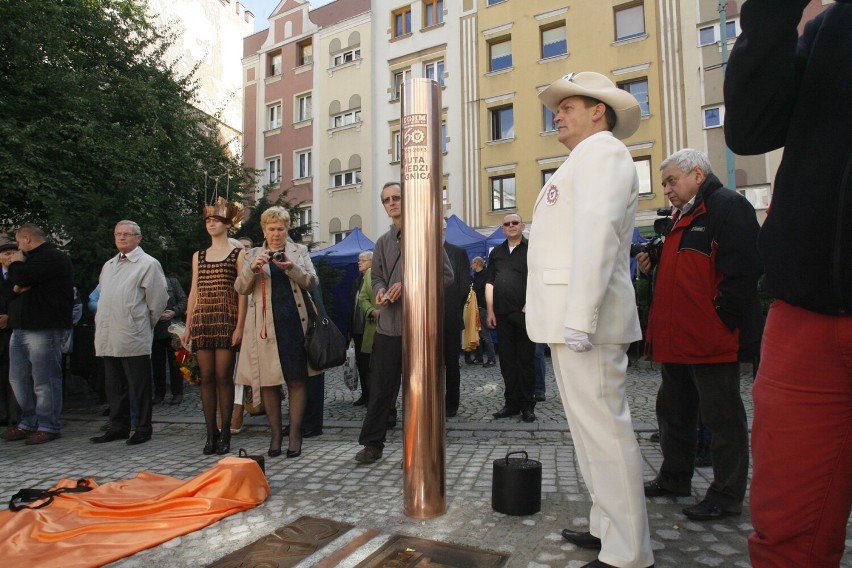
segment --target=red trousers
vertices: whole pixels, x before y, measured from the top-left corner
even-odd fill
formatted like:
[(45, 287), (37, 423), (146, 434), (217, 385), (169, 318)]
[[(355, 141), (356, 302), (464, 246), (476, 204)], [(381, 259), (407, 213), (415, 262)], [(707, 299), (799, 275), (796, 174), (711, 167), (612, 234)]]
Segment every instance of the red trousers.
[(844, 552), (847, 524), (852, 506), (852, 317), (817, 314), (776, 300), (770, 311), (763, 338), (760, 368), (754, 387), (754, 418), (752, 434), (753, 474), (750, 496), (751, 518), (755, 532), (749, 537), (749, 550), (752, 563), (755, 568), (837, 567)]

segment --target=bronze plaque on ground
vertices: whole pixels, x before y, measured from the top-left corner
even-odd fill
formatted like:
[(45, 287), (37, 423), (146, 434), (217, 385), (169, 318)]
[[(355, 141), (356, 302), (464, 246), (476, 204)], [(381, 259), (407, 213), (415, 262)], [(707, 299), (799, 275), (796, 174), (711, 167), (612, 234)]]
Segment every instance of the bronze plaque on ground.
[(500, 553), (412, 537), (402, 536), (394, 536), (381, 548), (364, 561), (358, 564), (356, 568), (414, 568), (436, 568), (441, 567), (464, 568), (488, 568), (505, 566), (509, 556)]
[(304, 516), (295, 521), (256, 541), (222, 558), (209, 566), (213, 568), (249, 568), (259, 566), (266, 568), (284, 568), (294, 566), (313, 553), (352, 528), (351, 525), (327, 519)]

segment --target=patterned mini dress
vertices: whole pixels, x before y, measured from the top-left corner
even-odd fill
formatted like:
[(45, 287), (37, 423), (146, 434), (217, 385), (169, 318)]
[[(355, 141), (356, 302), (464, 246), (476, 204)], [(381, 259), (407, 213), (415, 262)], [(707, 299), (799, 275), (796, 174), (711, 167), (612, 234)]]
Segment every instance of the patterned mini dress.
[(234, 248), (224, 260), (217, 262), (209, 262), (206, 258), (206, 248), (199, 251), (198, 262), (196, 303), (191, 322), (191, 338), (193, 350), (206, 349), (227, 349), (231, 347), (231, 336), (236, 326), (238, 297), (234, 285), (237, 275), (237, 261), (240, 249)]

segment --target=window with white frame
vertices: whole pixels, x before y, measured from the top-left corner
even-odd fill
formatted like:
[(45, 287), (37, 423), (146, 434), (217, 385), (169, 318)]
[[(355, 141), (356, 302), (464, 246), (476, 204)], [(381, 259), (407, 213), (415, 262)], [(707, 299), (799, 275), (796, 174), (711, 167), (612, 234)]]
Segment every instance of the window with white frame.
[(411, 78), (411, 73), (410, 69), (404, 69), (406, 70), (398, 71), (393, 73), (392, 100), (398, 100), (401, 96), (401, 91), (403, 83)]
[(543, 113), (543, 117), (542, 132), (551, 132), (557, 130), (555, 121), (556, 115), (550, 109), (543, 105), (542, 104)]
[(298, 45), (298, 57), (297, 61), (299, 66), (308, 65), (313, 62), (313, 48), (312, 43), (308, 42)]
[(276, 184), (280, 182), (281, 178), (281, 157), (278, 157), (267, 160), (267, 184)]
[(267, 107), (267, 113), (268, 121), (267, 128), (271, 130), (281, 127), (281, 104), (279, 103)]
[[(703, 46), (713, 44), (721, 41), (721, 26), (719, 22), (715, 24), (706, 26), (699, 28), (698, 32), (699, 46)], [(726, 39), (730, 40), (736, 38), (741, 32), (738, 19), (734, 19), (726, 21)]]
[(620, 6), (614, 8), (615, 24), (615, 40), (619, 41), (645, 35), (644, 8), (643, 2), (638, 4), (630, 5), (624, 7)]
[(703, 109), (703, 123), (705, 129), (722, 127), (724, 123), (724, 106), (714, 106)]
[(510, 104), (509, 106), (498, 107), (490, 110), (491, 120), (491, 135), (490, 140), (495, 141), (513, 139), (515, 134), (514, 123), (513, 108)]
[(556, 171), (556, 168), (550, 168), (552, 169), (548, 169), (542, 170), (542, 186), (545, 186), (550, 179)]
[(512, 68), (512, 45), (511, 38), (504, 38), (499, 40), (496, 40), (489, 44), (489, 50), (490, 64), (489, 71), (498, 71), (504, 69)]
[(411, 6), (409, 5), (398, 9), (392, 12), (392, 23), (393, 27), (392, 29), (394, 38), (406, 35), (411, 33)]
[(269, 63), (268, 76), (276, 76), (282, 74), (282, 56), (280, 52), (270, 56)]
[(424, 64), (424, 74), (425, 78), (438, 82), (442, 87), (445, 86), (444, 79), (444, 71), (445, 67), (444, 60), (438, 60)]
[(444, 20), (443, 0), (423, 0), (423, 27), (430, 27), (442, 23)]
[(512, 209), (516, 207), (516, 198), (515, 174), (509, 175), (490, 177), (490, 184), (492, 204), (492, 210), (497, 211), (507, 209)]
[(348, 230), (346, 231), (341, 231), (333, 233), (332, 236), (334, 244), (337, 244), (344, 240), (352, 231)]
[(312, 119), (312, 95), (309, 93), (297, 96), (296, 105), (296, 122), (300, 122)]
[(651, 178), (651, 157), (636, 157), (634, 161), (639, 181), (639, 195), (649, 195), (653, 194), (653, 190)]
[(508, 1), (506, 0), (487, 0), (486, 3), (487, 6), (490, 6), (502, 3)]
[(544, 59), (567, 54), (567, 38), (566, 27), (563, 22), (562, 24), (541, 29), (541, 58)]
[(312, 174), (312, 153), (310, 149), (306, 150), (302, 150), (294, 152), (294, 167), (295, 179), (309, 178)]
[(335, 188), (356, 185), (361, 183), (361, 169), (351, 170), (343, 172), (339, 172), (332, 175), (332, 187)]
[(359, 122), (361, 122), (361, 110), (353, 110), (335, 115), (331, 118), (331, 124), (332, 128), (338, 128)]
[(309, 207), (305, 207), (303, 208), (297, 208), (295, 212), (295, 216), (294, 223), (296, 227), (306, 226), (310, 227), (312, 223), (312, 209)]
[(650, 116), (648, 82), (647, 78), (644, 78), (636, 80), (623, 82), (618, 84), (618, 87), (631, 93), (636, 98), (640, 105), (641, 116)]
[(446, 121), (443, 121), (441, 125), (441, 152), (445, 154), (447, 153), (447, 126)]
[(361, 58), (361, 52), (360, 48), (354, 48), (337, 54), (333, 56), (332, 62), (332, 66), (334, 67), (346, 64)]
[(401, 131), (392, 131), (392, 162), (399, 162), (401, 159)]

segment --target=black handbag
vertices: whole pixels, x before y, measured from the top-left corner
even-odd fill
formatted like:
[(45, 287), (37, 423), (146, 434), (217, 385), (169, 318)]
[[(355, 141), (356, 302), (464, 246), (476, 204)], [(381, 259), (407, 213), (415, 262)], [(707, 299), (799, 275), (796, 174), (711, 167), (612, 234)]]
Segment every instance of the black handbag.
[[(93, 488), (88, 479), (79, 479), (75, 488), (62, 487), (53, 489), (48, 489), (26, 488), (22, 489), (12, 496), (9, 503), (9, 510), (16, 512), (26, 509), (39, 509), (48, 506), (54, 501), (54, 497), (62, 493), (74, 493), (91, 491)], [(44, 501), (37, 505), (30, 505), (38, 501)]]
[(310, 367), (318, 371), (342, 365), (345, 361), (348, 343), (340, 331), (327, 315), (324, 308), (320, 306), (319, 313), (308, 291), (302, 290), (308, 315), (308, 320), (304, 343), (307, 359)]

